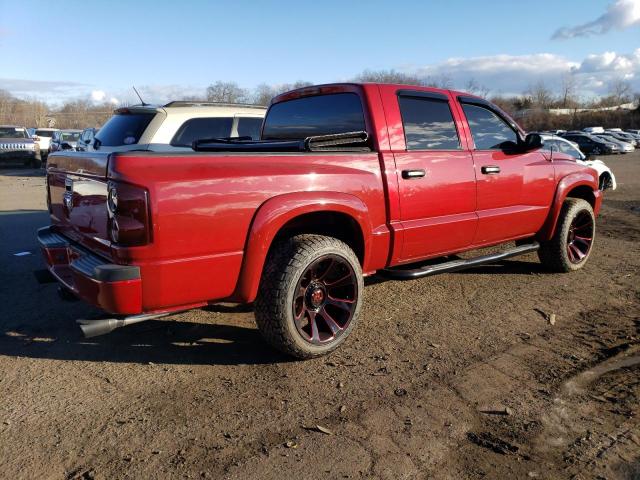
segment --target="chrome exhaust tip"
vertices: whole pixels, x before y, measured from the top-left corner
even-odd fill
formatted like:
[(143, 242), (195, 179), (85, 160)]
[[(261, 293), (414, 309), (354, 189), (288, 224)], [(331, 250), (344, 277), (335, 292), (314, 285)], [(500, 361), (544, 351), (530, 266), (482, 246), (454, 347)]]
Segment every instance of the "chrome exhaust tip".
[(78, 323), (85, 338), (95, 337), (109, 333), (118, 328), (122, 327), (123, 320), (113, 319), (107, 319), (103, 320), (78, 320)]
[(161, 313), (159, 314), (145, 314), (126, 317), (118, 319), (114, 318), (109, 319), (87, 320), (84, 319), (76, 320), (85, 338), (90, 338), (110, 333), (114, 330), (128, 325), (166, 316), (170, 313)]

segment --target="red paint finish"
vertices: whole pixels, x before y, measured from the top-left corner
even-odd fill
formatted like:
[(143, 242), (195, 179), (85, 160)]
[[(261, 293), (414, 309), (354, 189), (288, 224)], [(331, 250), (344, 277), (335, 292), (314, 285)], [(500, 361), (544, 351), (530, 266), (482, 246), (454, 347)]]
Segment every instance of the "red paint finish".
[[(133, 152), (111, 154), (95, 153), (56, 153), (49, 158), (48, 180), (53, 228), (71, 242), (114, 264), (139, 266), (140, 280), (104, 283), (70, 270), (67, 260), (57, 264), (57, 252), (44, 249), (45, 259), (59, 280), (89, 302), (115, 313), (125, 314), (174, 310), (224, 299), (251, 303), (255, 298), (267, 254), (275, 237), (288, 222), (308, 214), (323, 212), (350, 219), (362, 241), (362, 269), (367, 274), (386, 267), (535, 235), (542, 239), (552, 234), (562, 201), (577, 187), (588, 189), (596, 212), (601, 200), (595, 173), (557, 153), (552, 162), (539, 152), (517, 154), (475, 150), (466, 118), (457, 100), (459, 92), (401, 85), (341, 84), (305, 88), (276, 97), (273, 103), (304, 96), (346, 92), (359, 94), (364, 108), (366, 127), (372, 142), (372, 152), (304, 153), (181, 153)], [(452, 151), (407, 151), (397, 95), (400, 88), (432, 92), (447, 96), (460, 140), (460, 149)], [(139, 199), (132, 207), (149, 230), (138, 247), (114, 242), (110, 226), (113, 219), (106, 206), (109, 183)], [(501, 174), (489, 177), (481, 174), (482, 165), (500, 165)], [(402, 179), (402, 170), (425, 170), (424, 178)], [(310, 225), (317, 232), (323, 225)]]
[[(553, 165), (538, 151), (521, 154), (509, 154), (492, 149), (491, 151), (473, 151), (473, 157), (476, 169), (477, 183), (477, 201), (478, 227), (474, 240), (475, 245), (535, 234), (545, 222), (555, 190), (555, 175)], [(501, 169), (498, 175), (482, 174), (482, 166), (497, 166)]]
[(49, 270), (59, 282), (83, 300), (108, 312), (120, 314), (136, 314), (142, 312), (142, 302), (141, 279), (110, 282), (102, 282), (81, 273), (70, 267), (71, 261), (79, 256), (78, 252), (69, 247), (59, 248), (43, 248), (42, 251)]

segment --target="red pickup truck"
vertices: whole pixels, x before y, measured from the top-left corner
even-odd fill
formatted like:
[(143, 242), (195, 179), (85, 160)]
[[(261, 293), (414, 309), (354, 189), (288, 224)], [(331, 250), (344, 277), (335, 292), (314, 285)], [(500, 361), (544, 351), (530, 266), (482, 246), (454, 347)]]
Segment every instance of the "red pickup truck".
[[(601, 202), (597, 173), (561, 153), (542, 151), (540, 135), (526, 135), (509, 116), (487, 101), (461, 92), (404, 85), (373, 84), (335, 84), (302, 88), (274, 98), (267, 113), (259, 142), (246, 139), (204, 139), (194, 142), (194, 152), (59, 153), (50, 156), (47, 171), (47, 198), (52, 224), (37, 233), (48, 267), (65, 290), (119, 317), (85, 323), (83, 329), (87, 335), (101, 334), (122, 325), (219, 301), (254, 303), (257, 325), (267, 341), (277, 348), (301, 359), (328, 353), (343, 342), (355, 326), (362, 305), (363, 277), (378, 272), (393, 278), (413, 278), (455, 270), (535, 250), (543, 264), (558, 272), (580, 269), (589, 257), (595, 233), (595, 221)], [(461, 252), (513, 241), (500, 252), (463, 259), (451, 256)], [(123, 109), (123, 125), (133, 129), (147, 121)]]

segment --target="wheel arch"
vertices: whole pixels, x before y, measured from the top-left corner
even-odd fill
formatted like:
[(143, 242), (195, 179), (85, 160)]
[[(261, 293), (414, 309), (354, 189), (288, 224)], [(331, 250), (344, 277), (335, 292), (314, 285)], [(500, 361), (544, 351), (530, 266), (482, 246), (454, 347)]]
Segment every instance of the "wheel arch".
[(609, 171), (603, 171), (599, 176), (599, 186), (600, 190), (604, 190), (607, 178), (612, 184), (613, 182), (613, 177)]
[(558, 184), (552, 205), (544, 225), (535, 238), (545, 242), (553, 237), (562, 205), (566, 198), (580, 198), (585, 200), (593, 207), (594, 215), (598, 215), (601, 203), (601, 192), (599, 189), (599, 175), (593, 170), (593, 174), (587, 171), (581, 172), (574, 172), (562, 178)]
[(271, 198), (261, 205), (254, 217), (247, 237), (242, 267), (232, 300), (251, 303), (255, 299), (267, 256), (274, 243), (281, 238), (304, 233), (332, 236), (343, 241), (353, 249), (364, 271), (368, 262), (372, 230), (366, 205), (356, 196), (339, 192), (297, 192)]

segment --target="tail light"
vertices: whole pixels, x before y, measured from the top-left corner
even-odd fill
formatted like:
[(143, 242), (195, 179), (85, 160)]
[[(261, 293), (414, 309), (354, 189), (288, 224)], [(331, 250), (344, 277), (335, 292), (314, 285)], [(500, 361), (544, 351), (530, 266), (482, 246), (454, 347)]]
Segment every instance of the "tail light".
[(112, 242), (121, 246), (138, 246), (148, 244), (151, 240), (148, 193), (144, 188), (120, 182), (109, 181), (108, 186), (107, 206), (109, 219), (108, 224), (109, 235)]

